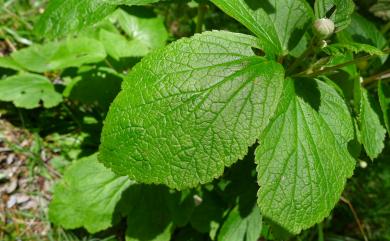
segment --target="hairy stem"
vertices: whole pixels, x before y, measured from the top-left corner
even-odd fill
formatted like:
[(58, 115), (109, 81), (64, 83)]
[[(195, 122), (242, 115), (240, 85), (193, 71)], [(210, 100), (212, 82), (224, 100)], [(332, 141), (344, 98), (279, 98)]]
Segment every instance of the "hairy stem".
[(197, 33), (201, 33), (203, 29), (203, 28), (205, 13), (207, 9), (207, 5), (203, 3), (200, 3), (198, 7), (197, 19), (196, 28), (195, 32)]
[[(293, 76), (296, 77), (315, 77), (319, 75), (327, 73), (350, 65), (355, 64), (362, 61), (371, 59), (377, 57), (379, 57), (375, 55), (365, 55), (367, 56), (363, 56), (350, 61), (345, 62), (340, 64), (329, 67), (325, 67), (320, 69), (320, 70), (308, 74), (306, 70), (295, 75)], [(390, 49), (387, 49), (382, 51), (386, 54), (390, 53)]]
[(355, 209), (354, 208), (352, 204), (349, 200), (344, 197), (341, 197), (340, 200), (346, 204), (347, 204), (351, 211), (355, 220), (362, 235), (364, 239), (364, 241), (368, 241), (367, 235), (365, 233), (364, 229), (360, 220)]

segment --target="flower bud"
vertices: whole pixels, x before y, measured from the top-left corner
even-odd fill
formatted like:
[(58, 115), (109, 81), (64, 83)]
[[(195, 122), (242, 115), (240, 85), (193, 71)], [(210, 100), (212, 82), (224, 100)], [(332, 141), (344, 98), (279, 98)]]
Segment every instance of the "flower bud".
[(322, 18), (316, 20), (313, 25), (313, 28), (315, 35), (321, 39), (326, 39), (330, 37), (334, 32), (335, 30), (335, 26), (332, 20), (326, 18)]

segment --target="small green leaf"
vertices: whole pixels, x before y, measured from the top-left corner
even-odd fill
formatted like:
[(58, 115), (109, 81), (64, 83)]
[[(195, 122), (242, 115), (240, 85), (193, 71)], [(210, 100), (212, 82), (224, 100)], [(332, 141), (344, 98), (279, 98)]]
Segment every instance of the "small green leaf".
[(121, 197), (124, 190), (133, 183), (126, 177), (119, 177), (114, 174), (97, 161), (97, 154), (75, 161), (66, 171), (61, 181), (55, 185), (53, 199), (49, 206), (49, 216), (51, 221), (68, 229), (84, 227), (90, 232), (93, 233), (109, 228), (112, 224), (114, 210), (117, 203)]
[(209, 182), (223, 173), (224, 168), (244, 157), (250, 145), (254, 144), (261, 131), (265, 128), (274, 112), (281, 94), (284, 78), (283, 68), (278, 64), (255, 55), (252, 48), (257, 48), (257, 39), (251, 36), (221, 31), (215, 31), (196, 35), (192, 38), (180, 40), (147, 56), (135, 67), (122, 85), (123, 89), (112, 104), (103, 129), (100, 150), (100, 160), (118, 173), (129, 175), (131, 179), (140, 182), (165, 184), (173, 188), (181, 189)]
[[(353, 0), (316, 0), (314, 8), (315, 10), (315, 14), (317, 18), (330, 18), (335, 24), (336, 32), (340, 31), (346, 28), (351, 22), (351, 16), (354, 11), (355, 6)], [(327, 16), (330, 12), (331, 16)]]
[(356, 54), (359, 53), (363, 52), (372, 55), (376, 55), (380, 56), (384, 55), (383, 51), (382, 51), (376, 47), (366, 44), (352, 42), (350, 43), (337, 43), (329, 45), (321, 50), (327, 54), (330, 55), (346, 55), (346, 54), (351, 52)]
[(382, 151), (384, 147), (384, 142), (386, 133), (386, 129), (382, 125), (379, 117), (376, 111), (375, 104), (374, 100), (369, 95), (366, 89), (362, 88), (361, 90), (361, 94), (360, 117), (359, 115), (361, 137), (362, 143), (365, 149), (367, 154), (372, 160), (378, 157), (378, 156)]
[(52, 37), (57, 37), (74, 32), (78, 31), (84, 27), (91, 25), (98, 22), (113, 12), (114, 12), (118, 5), (141, 5), (153, 3), (160, 0), (65, 0), (51, 0), (44, 13), (35, 26), (35, 32), (41, 36)]
[[(123, 215), (127, 216), (127, 222), (126, 241), (167, 241), (171, 240), (171, 236), (175, 228), (179, 224), (175, 221), (179, 221), (180, 225), (186, 225), (192, 212), (194, 204), (193, 204), (192, 196), (188, 192), (178, 193), (180, 192), (170, 191), (166, 186), (140, 185), (133, 185), (123, 194), (122, 202), (119, 207), (123, 214)], [(192, 202), (188, 202), (190, 199)]]
[(387, 44), (387, 40), (374, 24), (366, 19), (362, 16), (356, 13), (352, 14), (352, 20), (350, 26), (343, 31), (338, 34), (338, 39), (342, 42), (346, 44), (354, 43), (354, 42), (358, 43), (367, 44), (375, 47), (381, 50), (385, 48)]
[(343, 190), (347, 178), (352, 175), (355, 165), (355, 161), (348, 151), (348, 143), (354, 139), (354, 128), (351, 115), (344, 101), (336, 91), (325, 83), (317, 80), (309, 79), (299, 79), (293, 80), (289, 79), (286, 84), (283, 96), (274, 119), (260, 137), (259, 146), (256, 151), (256, 161), (258, 165), (258, 180), (260, 188), (258, 194), (258, 202), (262, 215), (288, 232), (295, 234), (323, 220), (330, 212), (338, 201)]
[(168, 33), (165, 27), (163, 19), (158, 17), (150, 18), (143, 18), (130, 15), (124, 11), (119, 9), (115, 14), (117, 20), (119, 24), (125, 33), (131, 38), (140, 41), (141, 45), (150, 50), (157, 48), (164, 47), (168, 38)]
[(83, 104), (89, 105), (94, 104), (98, 105), (103, 111), (107, 111), (109, 106), (119, 92), (122, 81), (123, 76), (117, 73), (113, 69), (101, 67), (97, 68), (86, 66), (84, 68), (80, 68), (77, 73), (77, 76), (68, 84), (63, 92), (64, 97), (66, 97), (71, 100), (78, 101)]
[(34, 45), (17, 51), (11, 54), (11, 56), (19, 65), (28, 70), (35, 72), (43, 72), (61, 69), (71, 67), (80, 67), (82, 64), (98, 62), (104, 59), (106, 55), (103, 45), (96, 40), (88, 38), (73, 38), (75, 39), (70, 39), (60, 42), (52, 42), (41, 45)]
[(136, 39), (132, 40), (129, 40), (124, 36), (120, 34), (107, 31), (103, 29), (100, 32), (100, 39), (104, 46), (108, 54), (112, 57), (117, 60), (124, 57), (135, 57), (144, 56), (150, 51), (147, 47), (143, 45), (143, 43)]
[(127, 36), (122, 35), (117, 31), (109, 31), (105, 29), (100, 29), (100, 40), (104, 45), (107, 52), (110, 56), (116, 59), (127, 57), (135, 57), (144, 56), (152, 50), (156, 48), (164, 47), (168, 38), (168, 34), (166, 30), (162, 19), (156, 17), (154, 18), (142, 18), (130, 15), (119, 8), (110, 18), (114, 23), (118, 23)]
[(236, 241), (240, 240), (245, 241), (257, 241), (260, 236), (262, 228), (262, 217), (259, 208), (255, 205), (250, 213), (244, 214), (240, 213), (239, 207), (237, 206), (231, 211), (222, 226), (218, 236), (218, 240), (229, 241)]
[(261, 48), (265, 50), (266, 53), (272, 53), (280, 55), (286, 55), (290, 50), (294, 49), (299, 42), (310, 23), (313, 18), (313, 11), (306, 1), (302, 0), (277, 0), (269, 1), (247, 0), (211, 0), (215, 4), (226, 13), (240, 22), (260, 38)]
[(381, 81), (379, 81), (378, 86), (378, 95), (381, 108), (383, 113), (383, 117), (388, 133), (390, 133), (390, 89), (389, 85)]
[(50, 108), (55, 106), (62, 102), (62, 96), (55, 91), (54, 87), (50, 81), (43, 76), (34, 74), (19, 74), (0, 80), (0, 101), (12, 101), (16, 106), (28, 109), (32, 109), (40, 106), (40, 101), (42, 101), (45, 108)]

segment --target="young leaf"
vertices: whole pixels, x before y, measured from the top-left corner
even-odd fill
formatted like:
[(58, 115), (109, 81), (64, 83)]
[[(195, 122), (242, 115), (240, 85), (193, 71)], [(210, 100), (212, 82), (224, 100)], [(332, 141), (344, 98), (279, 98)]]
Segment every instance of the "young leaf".
[(103, 45), (96, 40), (88, 38), (73, 38), (75, 39), (70, 39), (60, 42), (52, 42), (41, 45), (33, 45), (31, 46), (12, 53), (11, 56), (19, 65), (28, 70), (35, 72), (42, 72), (49, 71), (71, 67), (77, 67), (83, 64), (88, 63), (98, 62), (104, 59), (106, 55)]
[(380, 119), (374, 108), (374, 102), (369, 96), (368, 92), (362, 87), (361, 92), (360, 119), (360, 127), (361, 137), (362, 143), (365, 149), (367, 154), (372, 160), (378, 157), (378, 156), (382, 151), (384, 147), (384, 142), (386, 133), (386, 129), (381, 125)]
[(247, 0), (211, 0), (215, 4), (226, 13), (240, 22), (260, 38), (261, 46), (267, 53), (272, 53), (280, 55), (285, 55), (296, 46), (299, 42), (310, 23), (313, 18), (312, 9), (305, 0), (277, 0), (269, 1)]
[(12, 101), (16, 107), (20, 107), (28, 109), (32, 109), (40, 106), (40, 101), (42, 101), (45, 108), (50, 108), (55, 106), (59, 104), (62, 100), (62, 96), (55, 91), (54, 87), (51, 83), (46, 77), (40, 75), (32, 74), (22, 74), (16, 75), (0, 80), (0, 101)]
[(346, 179), (352, 175), (355, 165), (355, 161), (348, 151), (348, 144), (354, 137), (354, 128), (351, 116), (344, 101), (335, 90), (321, 81), (310, 79), (298, 79), (294, 80), (288, 79), (275, 117), (260, 137), (259, 146), (256, 151), (256, 161), (258, 165), (258, 180), (260, 188), (258, 194), (258, 202), (262, 215), (266, 217), (286, 231), (295, 234), (323, 220), (330, 212), (338, 201), (343, 190)]
[(356, 54), (359, 53), (363, 52), (372, 55), (376, 55), (380, 56), (384, 55), (383, 51), (382, 51), (376, 47), (366, 44), (352, 42), (350, 43), (337, 43), (329, 45), (321, 50), (323, 51), (329, 55), (346, 55), (346, 54), (351, 52)]
[(359, 43), (371, 45), (381, 50), (384, 49), (387, 44), (387, 40), (374, 24), (355, 12), (352, 16), (352, 20), (350, 26), (343, 31), (339, 33), (337, 37), (338, 37), (339, 41), (348, 44), (356, 42)]
[(35, 27), (35, 32), (41, 36), (52, 37), (57, 37), (74, 32), (78, 31), (84, 27), (96, 23), (115, 11), (116, 7), (119, 5), (141, 5), (153, 3), (160, 0), (65, 0), (51, 0), (47, 8)]
[(101, 139), (100, 158), (104, 164), (118, 173), (130, 175), (131, 179), (145, 183), (159, 183), (180, 189), (208, 182), (221, 175), (225, 167), (229, 166), (245, 155), (249, 146), (255, 142), (258, 136), (268, 123), (275, 110), (282, 91), (284, 76), (283, 68), (278, 64), (255, 55), (251, 47), (258, 48), (257, 39), (251, 36), (221, 31), (214, 31), (196, 35), (192, 38), (180, 40), (146, 57), (132, 71), (123, 84), (123, 89), (114, 101), (105, 122)]
[(159, 48), (164, 46), (168, 38), (168, 34), (166, 30), (162, 19), (158, 18), (140, 18), (129, 14), (122, 10), (118, 9), (111, 17), (112, 20), (117, 21), (129, 39), (117, 32), (109, 31), (105, 29), (100, 29), (100, 39), (104, 45), (106, 50), (109, 55), (116, 59), (124, 57), (136, 57), (145, 55), (155, 48)]
[(218, 236), (218, 240), (229, 241), (235, 241), (239, 240), (246, 241), (257, 241), (260, 236), (262, 228), (262, 217), (259, 208), (255, 205), (253, 209), (250, 213), (246, 214), (241, 214), (238, 206), (232, 209), (227, 218), (222, 226)]
[[(351, 15), (354, 11), (355, 6), (353, 0), (316, 0), (314, 8), (315, 8), (315, 14), (317, 18), (329, 18), (335, 23), (336, 33), (346, 28), (350, 24), (351, 20)], [(329, 17), (328, 14), (332, 14)]]
[(388, 133), (390, 133), (390, 90), (389, 86), (381, 81), (379, 81), (378, 86), (378, 93), (380, 105), (384, 116), (383, 117), (385, 125), (387, 129)]
[(49, 218), (54, 223), (69, 229), (84, 227), (92, 234), (110, 227), (112, 224), (114, 210), (117, 203), (121, 197), (124, 190), (133, 183), (126, 177), (119, 177), (117, 176), (97, 161), (97, 153), (91, 156), (83, 158), (73, 163), (66, 171), (62, 180), (55, 185), (53, 199), (49, 206)]

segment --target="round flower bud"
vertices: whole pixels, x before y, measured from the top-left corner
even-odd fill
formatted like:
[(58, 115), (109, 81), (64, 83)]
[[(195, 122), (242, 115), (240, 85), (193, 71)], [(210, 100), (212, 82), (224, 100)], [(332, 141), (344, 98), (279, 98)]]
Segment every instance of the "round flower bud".
[(314, 22), (313, 27), (314, 33), (321, 39), (326, 39), (330, 37), (334, 32), (335, 30), (335, 26), (332, 20), (325, 18), (320, 18), (322, 19), (318, 19)]

